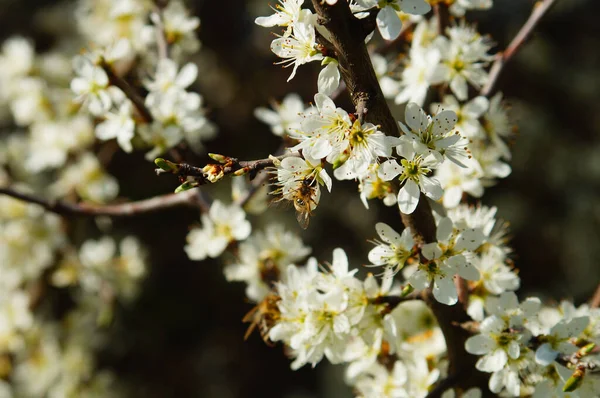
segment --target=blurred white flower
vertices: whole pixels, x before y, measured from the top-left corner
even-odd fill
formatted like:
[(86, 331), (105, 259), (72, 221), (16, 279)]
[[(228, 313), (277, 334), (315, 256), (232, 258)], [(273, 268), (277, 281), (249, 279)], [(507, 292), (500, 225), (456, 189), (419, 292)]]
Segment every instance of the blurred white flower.
[(246, 213), (236, 204), (226, 205), (217, 200), (213, 202), (208, 213), (201, 214), (202, 227), (196, 227), (192, 228), (187, 237), (187, 243), (184, 248), (189, 258), (193, 260), (203, 260), (208, 257), (215, 258), (222, 254), (230, 243), (246, 239), (250, 234), (251, 230), (251, 226), (250, 222), (246, 220)]

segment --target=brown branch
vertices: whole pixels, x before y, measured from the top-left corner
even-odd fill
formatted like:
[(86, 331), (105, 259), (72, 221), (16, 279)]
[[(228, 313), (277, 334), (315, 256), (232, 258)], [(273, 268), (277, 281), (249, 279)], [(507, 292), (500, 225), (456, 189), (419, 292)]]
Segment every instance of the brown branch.
[(176, 207), (184, 206), (200, 208), (204, 211), (208, 210), (208, 205), (196, 191), (192, 190), (177, 194), (167, 194), (139, 201), (110, 205), (98, 205), (87, 203), (71, 203), (63, 201), (43, 199), (31, 194), (16, 191), (7, 187), (0, 187), (0, 195), (6, 195), (25, 202), (36, 204), (42, 207), (46, 210), (64, 216), (98, 216), (127, 217), (156, 212)]
[(430, 391), (426, 398), (437, 398), (441, 397), (444, 392), (449, 389), (453, 387), (456, 383), (458, 379), (457, 375), (452, 375), (454, 376), (449, 376), (445, 378), (438, 382), (432, 391)]
[(445, 35), (446, 29), (450, 23), (450, 15), (447, 3), (438, 2), (434, 7), (434, 11), (437, 21), (437, 29), (438, 35), (443, 36)]
[(499, 78), (506, 65), (522, 47), (531, 36), (536, 27), (554, 4), (557, 0), (541, 0), (536, 3), (532, 12), (529, 18), (525, 23), (504, 52), (497, 54), (496, 59), (491, 67), (488, 82), (481, 90), (480, 94), (488, 97), (492, 95)]
[(355, 106), (361, 100), (366, 102), (369, 111), (365, 116), (365, 121), (381, 125), (382, 130), (390, 135), (399, 135), (398, 127), (388, 107), (380, 87), (367, 50), (364, 42), (364, 38), (368, 32), (365, 32), (363, 25), (351, 12), (347, 2), (340, 1), (331, 6), (319, 0), (312, 0), (313, 5), (319, 16), (319, 22), (330, 31), (331, 35), (330, 41), (334, 47), (339, 64), (340, 72)]
[(110, 84), (120, 89), (134, 105), (140, 116), (145, 123), (151, 123), (154, 119), (148, 108), (145, 106), (144, 100), (126, 80), (116, 75), (110, 65), (103, 62), (100, 65), (108, 75)]
[(153, 12), (155, 16), (152, 20), (154, 22), (156, 30), (157, 52), (159, 59), (165, 59), (169, 57), (169, 52), (168, 41), (163, 20), (163, 6), (155, 2), (155, 4)]
[(276, 156), (272, 156), (268, 158), (248, 161), (241, 161), (235, 158), (214, 154), (210, 155), (221, 163), (210, 163), (203, 167), (199, 167), (184, 163), (174, 163), (160, 158), (156, 160), (157, 164), (161, 168), (156, 170), (158, 174), (169, 173), (174, 174), (184, 181), (186, 177), (192, 177), (196, 181), (197, 185), (203, 185), (211, 182), (215, 182), (228, 175), (234, 174), (239, 175), (248, 174), (250, 179), (254, 179), (258, 172), (267, 168), (273, 167), (276, 161), (280, 161), (288, 157), (301, 157), (300, 153), (296, 152), (291, 152)]
[[(365, 115), (365, 121), (381, 126), (382, 131), (390, 135), (399, 135), (397, 124), (389, 109), (381, 90), (363, 39), (365, 33), (360, 23), (351, 13), (347, 2), (339, 1), (334, 5), (330, 6), (320, 0), (311, 0), (321, 22), (331, 32), (331, 41), (336, 50), (342, 76), (356, 108), (362, 101), (368, 111)], [(487, 375), (477, 371), (474, 364), (478, 358), (465, 352), (464, 344), (470, 334), (459, 326), (470, 319), (462, 304), (458, 303), (451, 307), (435, 301), (430, 288), (425, 293), (425, 300), (433, 312), (444, 335), (448, 349), (449, 377), (456, 379), (455, 385), (465, 389), (476, 386), (487, 392)], [(422, 193), (417, 208), (412, 214), (402, 214), (402, 221), (411, 231), (415, 240), (419, 245), (436, 241), (435, 233), (436, 227), (430, 205)]]
[[(251, 181), (250, 187), (246, 193), (236, 200), (236, 204), (237, 204), (241, 207), (245, 206), (255, 195), (265, 183), (267, 183), (269, 177), (269, 173), (265, 172), (260, 174), (255, 178)], [(285, 152), (286, 146), (283, 142), (280, 147), (276, 151), (274, 156), (281, 156)]]
[(595, 291), (595, 292), (589, 302), (589, 306), (592, 308), (596, 308), (600, 307), (600, 284), (599, 284)]

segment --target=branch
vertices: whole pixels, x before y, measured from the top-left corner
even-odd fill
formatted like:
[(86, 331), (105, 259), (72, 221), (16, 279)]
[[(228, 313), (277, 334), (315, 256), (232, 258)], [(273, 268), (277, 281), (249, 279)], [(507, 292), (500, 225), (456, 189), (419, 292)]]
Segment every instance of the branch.
[(438, 35), (443, 36), (445, 35), (446, 29), (450, 23), (450, 15), (447, 3), (438, 2), (434, 7), (434, 13), (437, 19), (437, 31)]
[(449, 376), (437, 383), (436, 387), (425, 397), (428, 398), (436, 398), (441, 397), (442, 394), (447, 390), (455, 385), (457, 380), (457, 375), (453, 375), (455, 376)]
[(300, 153), (296, 152), (290, 152), (285, 154), (262, 159), (246, 161), (241, 161), (235, 158), (217, 154), (208, 154), (212, 158), (220, 163), (210, 163), (203, 167), (198, 167), (190, 165), (186, 163), (175, 163), (158, 157), (155, 162), (159, 169), (156, 169), (157, 174), (169, 173), (177, 175), (182, 182), (188, 177), (192, 177), (196, 185), (202, 185), (216, 182), (228, 175), (233, 174), (237, 176), (248, 174), (252, 180), (259, 171), (274, 166), (275, 162), (282, 160), (288, 157), (301, 157)]
[(127, 217), (156, 212), (176, 207), (184, 206), (200, 208), (204, 211), (208, 209), (208, 205), (198, 193), (194, 190), (187, 191), (179, 194), (169, 194), (158, 196), (148, 199), (127, 203), (111, 205), (98, 205), (87, 203), (71, 203), (63, 201), (43, 199), (31, 194), (19, 192), (7, 187), (0, 187), (0, 195), (6, 195), (25, 202), (36, 204), (42, 207), (46, 210), (64, 216), (98, 216)]
[(596, 308), (600, 307), (600, 283), (596, 289), (594, 294), (590, 300), (589, 305), (592, 308)]
[(491, 68), (488, 81), (479, 94), (488, 97), (492, 95), (500, 75), (506, 65), (515, 55), (530, 37), (541, 20), (555, 3), (557, 0), (541, 0), (536, 3), (532, 12), (529, 18), (525, 23), (504, 52), (497, 54), (496, 59)]
[(166, 34), (165, 27), (163, 21), (163, 6), (157, 2), (155, 2), (153, 14), (151, 18), (154, 23), (156, 30), (157, 50), (157, 54), (160, 59), (165, 59), (169, 57), (169, 53), (168, 40)]
[(366, 102), (366, 107), (369, 111), (365, 116), (365, 121), (381, 125), (382, 130), (390, 135), (399, 135), (398, 127), (388, 107), (380, 87), (363, 39), (369, 32), (365, 31), (362, 22), (351, 13), (347, 2), (339, 1), (334, 5), (330, 6), (320, 0), (312, 0), (313, 5), (319, 16), (319, 22), (330, 31), (331, 35), (330, 41), (334, 47), (337, 57), (341, 74), (355, 106), (362, 100)]
[(104, 70), (107, 74), (109, 79), (110, 84), (120, 89), (134, 105), (136, 109), (142, 118), (145, 123), (151, 123), (154, 119), (148, 108), (145, 106), (144, 100), (128, 82), (124, 79), (116, 75), (110, 66), (103, 62), (100, 65)]
[[(320, 0), (311, 0), (315, 10), (319, 15), (319, 19), (331, 33), (331, 42), (335, 46), (342, 76), (348, 88), (355, 107), (364, 102), (364, 106), (368, 111), (365, 115), (365, 121), (381, 126), (382, 131), (390, 135), (399, 135), (398, 126), (388, 107), (380, 87), (363, 39), (364, 35), (361, 24), (351, 13), (347, 2), (339, 1), (334, 5), (330, 6)], [(461, 302), (449, 307), (436, 301), (430, 288), (425, 293), (425, 299), (437, 319), (445, 338), (448, 349), (449, 377), (456, 380), (456, 385), (465, 389), (476, 386), (487, 391), (487, 375), (477, 371), (474, 364), (478, 358), (465, 352), (464, 344), (470, 334), (458, 325), (470, 319)], [(411, 214), (402, 214), (402, 221), (411, 231), (415, 240), (419, 245), (436, 240), (435, 234), (436, 228), (431, 208), (425, 197), (422, 193), (417, 209)]]

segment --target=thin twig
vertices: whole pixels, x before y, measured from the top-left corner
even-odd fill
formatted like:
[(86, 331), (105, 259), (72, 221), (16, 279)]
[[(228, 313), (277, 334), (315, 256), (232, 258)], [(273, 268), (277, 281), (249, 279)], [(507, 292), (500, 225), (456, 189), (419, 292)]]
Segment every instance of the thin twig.
[(128, 82), (124, 79), (116, 75), (110, 66), (106, 64), (102, 63), (101, 66), (105, 71), (109, 78), (110, 84), (113, 85), (121, 90), (133, 104), (145, 123), (150, 123), (153, 121), (153, 117), (149, 110), (145, 105), (144, 100)]
[[(261, 174), (257, 175), (257, 177), (252, 180), (249, 188), (247, 192), (235, 201), (241, 208), (248, 203), (256, 194), (265, 183), (267, 183), (269, 176), (269, 172), (264, 172)], [(283, 143), (275, 152), (275, 156), (280, 156), (284, 153), (286, 149), (286, 145)]]
[(174, 174), (181, 179), (185, 179), (185, 177), (192, 177), (200, 185), (206, 184), (210, 182), (215, 182), (228, 175), (234, 174), (238, 175), (249, 174), (250, 178), (254, 179), (258, 172), (267, 168), (273, 167), (275, 163), (289, 157), (300, 157), (300, 152), (289, 152), (278, 156), (270, 156), (269, 158), (246, 161), (242, 161), (235, 158), (219, 155), (211, 155), (222, 157), (221, 163), (210, 163), (203, 167), (199, 167), (184, 163), (175, 163), (166, 161), (163, 159), (160, 160), (170, 165), (164, 169), (157, 169), (157, 174), (169, 173)]
[(192, 190), (177, 194), (167, 194), (139, 201), (110, 205), (99, 205), (87, 203), (72, 203), (64, 201), (44, 199), (34, 195), (17, 191), (7, 187), (0, 187), (0, 195), (6, 195), (25, 202), (36, 204), (42, 207), (46, 210), (64, 216), (100, 216), (127, 217), (156, 212), (176, 207), (184, 206), (200, 208), (203, 211), (208, 210), (208, 206), (194, 190)]
[(169, 57), (169, 52), (168, 41), (164, 24), (163, 19), (163, 12), (161, 6), (155, 5), (153, 13), (154, 13), (154, 18), (152, 18), (153, 23), (154, 22), (156, 30), (157, 50), (158, 55), (159, 59), (165, 59)]
[(492, 95), (499, 78), (506, 65), (522, 47), (531, 36), (533, 32), (542, 19), (556, 2), (556, 0), (541, 0), (536, 3), (532, 12), (529, 18), (525, 23), (504, 52), (498, 54), (490, 70), (489, 78), (486, 84), (482, 89), (480, 94), (488, 97)]

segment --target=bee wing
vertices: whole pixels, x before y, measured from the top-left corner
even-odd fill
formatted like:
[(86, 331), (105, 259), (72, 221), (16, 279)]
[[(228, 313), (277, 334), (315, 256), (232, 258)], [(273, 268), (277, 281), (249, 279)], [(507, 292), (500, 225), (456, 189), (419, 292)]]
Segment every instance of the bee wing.
[(310, 212), (308, 211), (297, 211), (296, 216), (297, 220), (302, 229), (307, 229), (309, 224), (310, 218)]

